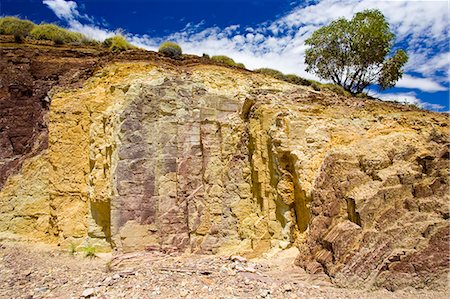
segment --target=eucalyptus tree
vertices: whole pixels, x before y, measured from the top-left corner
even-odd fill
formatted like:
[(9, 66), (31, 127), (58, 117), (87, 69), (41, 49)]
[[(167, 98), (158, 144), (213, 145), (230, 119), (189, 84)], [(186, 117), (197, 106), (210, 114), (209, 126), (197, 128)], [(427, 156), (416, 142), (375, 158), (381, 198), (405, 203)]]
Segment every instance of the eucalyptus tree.
[(390, 30), (389, 24), (382, 13), (378, 10), (366, 10), (355, 14), (351, 20), (340, 18), (317, 30), (305, 42), (310, 47), (306, 50), (305, 61), (307, 65), (306, 70), (315, 74), (321, 78), (332, 82), (341, 86), (346, 90), (354, 94), (359, 93), (372, 84), (378, 84), (382, 90), (393, 87), (403, 74), (403, 67), (408, 59), (407, 53), (400, 48), (391, 54), (395, 36)]

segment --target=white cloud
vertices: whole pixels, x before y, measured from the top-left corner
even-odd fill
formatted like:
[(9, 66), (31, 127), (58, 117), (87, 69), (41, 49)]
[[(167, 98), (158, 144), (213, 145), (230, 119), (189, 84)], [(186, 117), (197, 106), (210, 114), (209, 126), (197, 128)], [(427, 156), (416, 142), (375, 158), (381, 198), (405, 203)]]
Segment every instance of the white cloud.
[(447, 90), (447, 87), (445, 87), (436, 82), (429, 78), (422, 78), (414, 77), (406, 74), (397, 82), (396, 87), (400, 87), (413, 89), (417, 89), (428, 92), (432, 92), (443, 91)]
[(77, 3), (73, 1), (57, 0), (43, 0), (43, 4), (47, 5), (55, 14), (58, 18), (68, 20), (76, 19), (75, 18), (80, 16), (80, 15), (77, 9)]
[[(47, 5), (55, 14), (58, 18), (67, 22), (69, 26), (68, 30), (80, 32), (90, 38), (98, 40), (103, 40), (115, 34), (114, 32), (100, 27), (93, 24), (94, 18), (87, 15), (81, 15), (78, 10), (78, 6), (76, 2), (72, 1), (58, 0), (43, 0), (43, 4)], [(90, 24), (82, 24), (79, 19), (89, 20)]]
[(377, 93), (373, 93), (372, 97), (373, 96), (385, 101), (392, 101), (401, 103), (406, 104), (411, 104), (416, 105), (422, 108), (427, 109), (438, 111), (442, 111), (445, 107), (443, 105), (435, 104), (423, 101), (417, 97), (416, 93), (412, 92), (406, 92), (404, 93), (387, 93), (383, 94)]
[(421, 63), (417, 63), (418, 67), (414, 68), (417, 69), (415, 70), (425, 75), (433, 75), (437, 73), (438, 72), (442, 72), (447, 78), (449, 74), (450, 64), (450, 52), (443, 52), (438, 54), (437, 54), (430, 59), (425, 58), (423, 62)]
[(79, 32), (83, 34), (89, 38), (102, 41), (107, 38), (115, 35), (116, 33), (113, 31), (108, 30), (104, 29), (92, 24), (83, 24), (76, 20), (70, 20), (69, 23), (69, 30)]
[(375, 92), (374, 91), (371, 95), (382, 100), (387, 101), (392, 101), (407, 104), (414, 104), (418, 105), (422, 103), (420, 99), (418, 98), (417, 97), (415, 92), (394, 93), (387, 93), (383, 94)]

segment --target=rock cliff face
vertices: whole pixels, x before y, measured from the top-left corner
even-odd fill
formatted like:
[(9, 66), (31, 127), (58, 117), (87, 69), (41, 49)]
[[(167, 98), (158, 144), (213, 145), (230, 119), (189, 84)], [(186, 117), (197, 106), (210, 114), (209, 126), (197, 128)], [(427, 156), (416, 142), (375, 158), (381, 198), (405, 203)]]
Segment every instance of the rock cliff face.
[[(69, 71), (82, 67), (82, 75), (72, 75), (79, 84), (50, 90), (53, 84), (61, 83), (63, 68), (58, 69), (59, 75), (47, 76), (45, 87), (35, 91), (40, 79), (36, 72), (26, 81), (2, 71), (0, 110), (2, 117), (0, 130), (2, 179), (0, 193), (0, 238), (54, 241), (64, 246), (88, 243), (104, 250), (134, 251), (146, 249), (218, 254), (236, 253), (254, 257), (295, 246), (301, 249), (297, 264), (311, 272), (325, 272), (340, 286), (383, 286), (394, 289), (410, 285), (418, 287), (445, 287), (449, 261), (448, 190), (449, 132), (447, 116), (383, 102), (344, 97), (282, 82), (246, 71), (205, 64), (190, 58), (174, 63), (151, 54), (128, 55), (120, 59), (101, 59), (99, 54), (87, 53), (74, 64), (57, 63)], [(8, 65), (8, 55), (1, 55), (5, 70), (18, 67)], [(23, 68), (29, 68), (31, 64), (25, 60)], [(68, 62), (76, 58), (58, 58)], [(26, 105), (18, 106), (22, 98)]]

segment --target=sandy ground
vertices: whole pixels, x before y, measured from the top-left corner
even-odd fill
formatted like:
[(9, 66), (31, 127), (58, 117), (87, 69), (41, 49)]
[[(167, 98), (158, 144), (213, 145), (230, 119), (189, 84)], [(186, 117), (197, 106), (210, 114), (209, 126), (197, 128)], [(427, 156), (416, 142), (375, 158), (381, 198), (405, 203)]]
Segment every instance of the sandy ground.
[(248, 261), (241, 257), (230, 257), (194, 255), (164, 254), (156, 251), (117, 255), (107, 254), (99, 254), (93, 258), (85, 257), (84, 253), (71, 254), (68, 249), (62, 250), (48, 245), (9, 243), (2, 243), (0, 247), (0, 298), (334, 298), (449, 298), (449, 294), (427, 290), (418, 290), (410, 289), (394, 292), (383, 290), (366, 290), (344, 289), (334, 287), (327, 277), (322, 275), (310, 275), (292, 264), (297, 253), (296, 249), (288, 250), (268, 260), (261, 259)]

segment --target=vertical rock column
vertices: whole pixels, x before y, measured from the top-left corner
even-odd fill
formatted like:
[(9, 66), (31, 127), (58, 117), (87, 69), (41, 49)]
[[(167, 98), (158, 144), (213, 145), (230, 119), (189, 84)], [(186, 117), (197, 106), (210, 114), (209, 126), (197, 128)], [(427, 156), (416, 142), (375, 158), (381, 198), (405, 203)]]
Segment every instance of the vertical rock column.
[[(122, 121), (120, 132), (121, 145), (118, 150), (118, 159), (116, 173), (117, 194), (112, 203), (112, 228), (114, 244), (125, 251), (149, 248), (184, 249), (189, 243), (189, 238), (187, 214), (187, 193), (181, 192), (179, 188), (178, 173), (179, 156), (183, 149), (181, 136), (185, 136), (184, 131), (180, 132), (177, 113), (185, 110), (175, 88), (169, 88), (172, 83), (166, 82), (164, 86), (140, 86), (137, 96), (132, 101), (121, 117)], [(186, 179), (183, 184), (188, 184)]]
[(298, 234), (306, 229), (310, 212), (306, 208), (306, 197), (301, 187), (295, 166), (296, 157), (293, 152), (290, 144), (291, 140), (289, 129), (288, 113), (277, 108), (264, 105), (256, 105), (251, 109), (249, 121), (250, 142), (249, 147), (252, 165), (252, 185), (253, 195), (259, 204), (262, 215), (261, 221), (258, 222), (261, 227), (256, 227), (256, 232), (259, 232), (259, 240), (255, 240), (259, 248), (263, 247), (267, 250), (274, 247), (283, 249), (295, 242)]
[[(115, 183), (117, 191), (117, 195), (113, 197), (111, 204), (111, 226), (112, 238), (115, 246), (126, 251), (141, 249), (146, 246), (151, 246), (159, 243), (158, 227), (156, 223), (158, 204), (155, 194), (155, 163), (153, 159), (156, 149), (156, 145), (153, 139), (148, 140), (144, 118), (149, 117), (144, 110), (145, 105), (154, 106), (153, 97), (149, 98), (138, 97), (134, 99), (120, 116), (121, 120), (119, 138), (121, 143), (118, 148), (117, 165), (115, 171)], [(156, 128), (152, 128), (153, 136), (156, 136)]]
[(178, 189), (177, 194), (180, 201), (186, 204), (187, 211), (186, 220), (189, 230), (191, 244), (195, 244), (196, 240), (200, 239), (195, 235), (201, 223), (201, 216), (206, 207), (204, 199), (203, 168), (202, 150), (200, 134), (200, 122), (198, 121), (199, 109), (195, 113), (197, 120), (193, 119), (180, 125), (180, 130), (185, 133), (179, 137), (178, 142), (179, 161), (178, 164)]
[(89, 172), (89, 137), (88, 132), (90, 123), (89, 118), (89, 114), (83, 105), (73, 105), (72, 101), (78, 99), (65, 97), (64, 94), (60, 94), (53, 99), (50, 115), (49, 136), (49, 155), (50, 166), (49, 181), (50, 185), (49, 188), (51, 212), (51, 217), (50, 222), (53, 229), (53, 234), (59, 236), (61, 242), (68, 240), (81, 239), (87, 235), (88, 195), (87, 175)]

